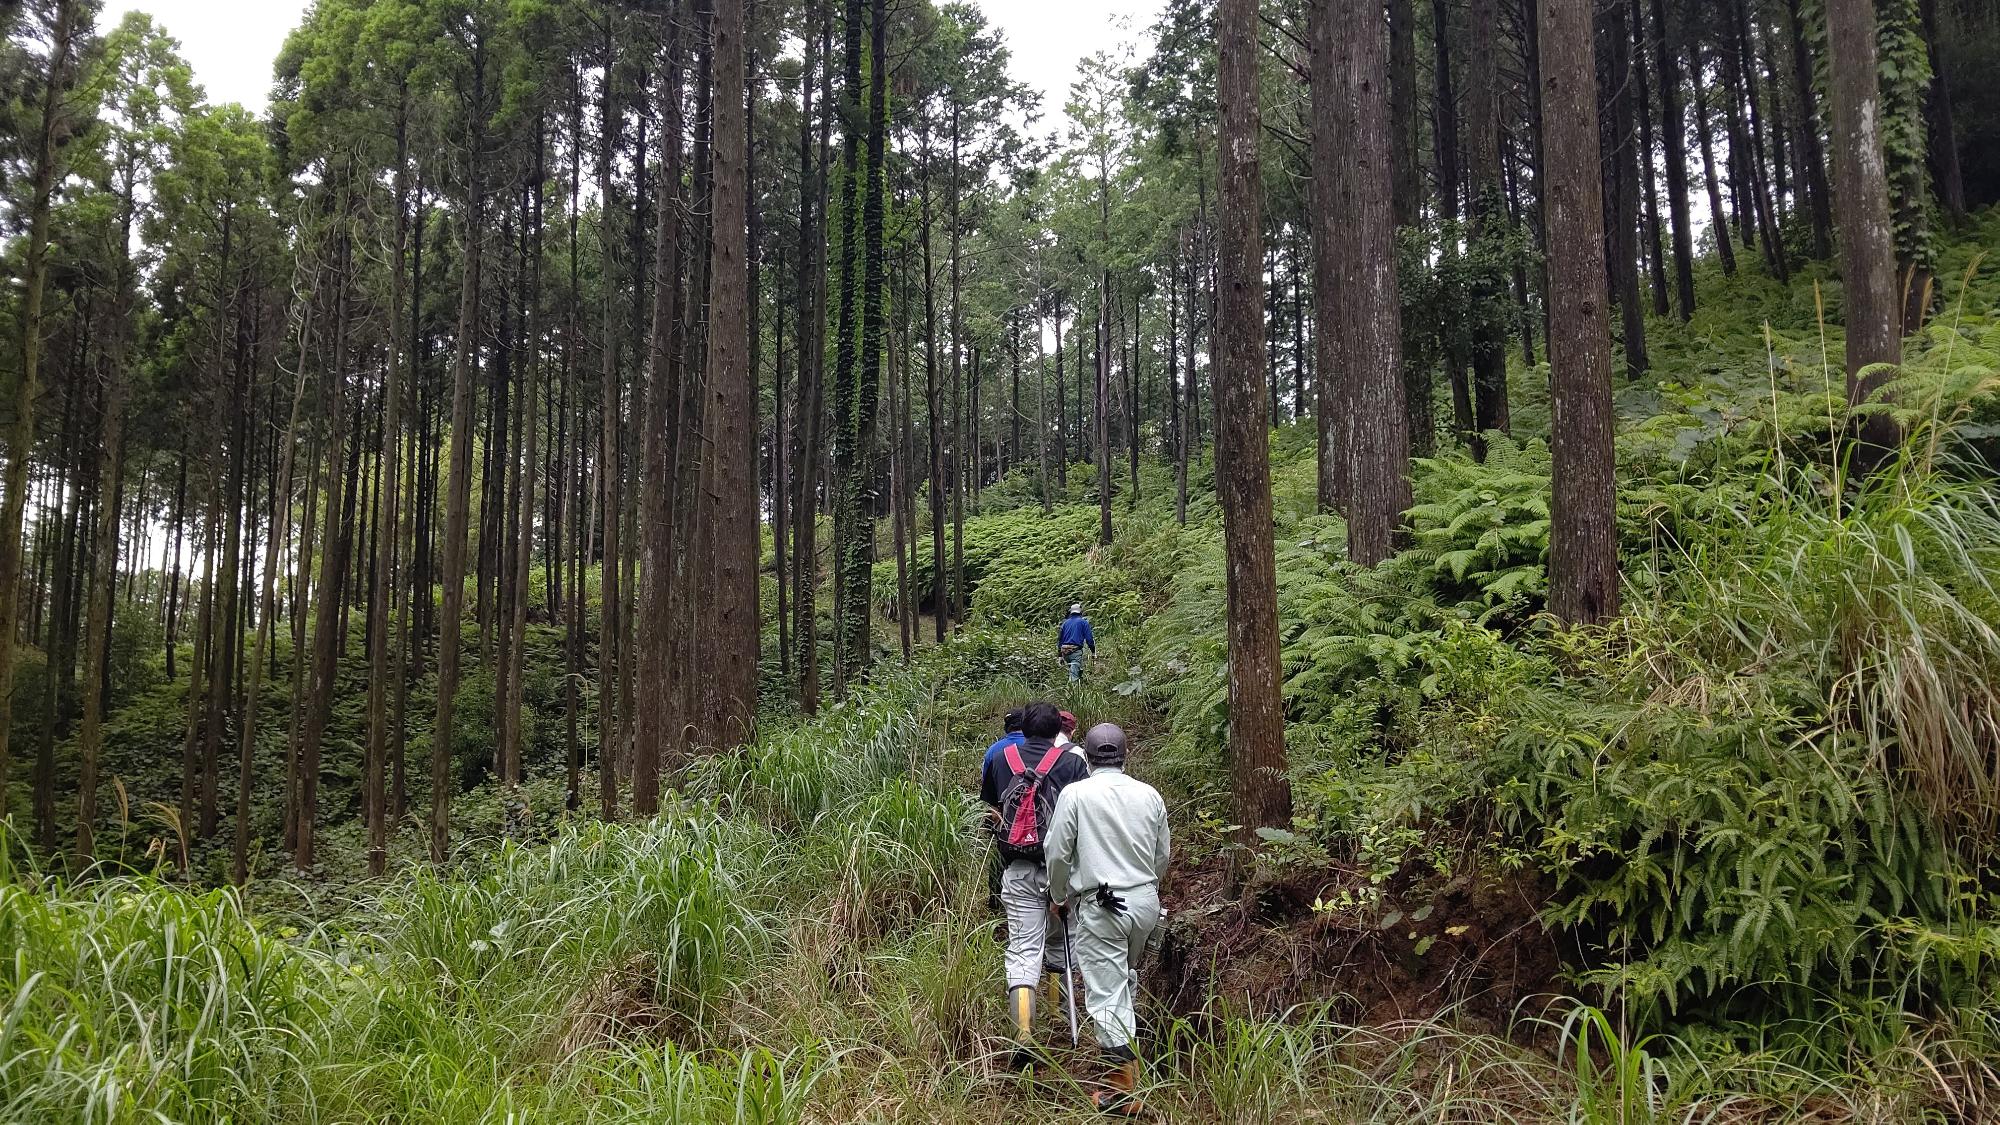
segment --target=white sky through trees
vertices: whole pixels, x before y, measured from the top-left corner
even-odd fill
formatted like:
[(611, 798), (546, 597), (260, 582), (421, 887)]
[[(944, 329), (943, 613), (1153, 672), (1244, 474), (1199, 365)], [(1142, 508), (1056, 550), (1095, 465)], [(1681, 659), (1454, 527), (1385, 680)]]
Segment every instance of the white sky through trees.
[[(180, 41), (183, 54), (212, 102), (239, 102), (261, 114), (271, 85), (272, 63), (287, 34), (301, 21), (308, 0), (107, 0), (101, 25), (108, 30), (129, 10), (147, 10), (168, 33)], [(1012, 53), (1014, 77), (1043, 93), (1041, 130), (1045, 132), (1058, 124), (1078, 58), (1141, 39), (1162, 7), (1162, 0), (980, 0), (991, 22), (1003, 31)]]
[[(211, 103), (238, 102), (260, 116), (267, 107), (275, 59), (289, 33), (301, 22), (311, 0), (105, 0), (99, 28), (108, 32), (131, 10), (149, 11), (158, 26), (180, 43), (181, 52)], [(1080, 60), (1098, 52), (1113, 52), (1142, 42), (1166, 0), (977, 0), (1010, 48), (1012, 75), (1042, 95), (1040, 114), (1033, 131), (1044, 136), (1056, 135), (1066, 124), (1063, 109)], [(167, 536), (157, 527), (153, 536), (161, 556), (152, 564), (167, 568)]]

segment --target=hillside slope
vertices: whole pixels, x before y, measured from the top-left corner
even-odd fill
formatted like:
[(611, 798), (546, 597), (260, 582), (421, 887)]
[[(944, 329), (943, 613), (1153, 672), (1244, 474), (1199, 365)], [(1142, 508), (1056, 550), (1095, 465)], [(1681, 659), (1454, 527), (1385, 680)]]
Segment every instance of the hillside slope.
[[(1274, 435), (1289, 740), (1299, 819), (1250, 857), (1229, 842), (1220, 529), (1203, 470), (1181, 527), (1165, 470), (1146, 465), (1138, 496), (1116, 496), (1117, 542), (1094, 549), (1095, 498), (1077, 490), (1045, 518), (1026, 478), (990, 487), (965, 536), (977, 625), (810, 720), (776, 718), (755, 746), (700, 762), (655, 822), (604, 826), (560, 811), (558, 739), (537, 738), (534, 836), (440, 872), (409, 863), (387, 881), (256, 882), (246, 896), (137, 875), (75, 883), (11, 859), (0, 873), (0, 938), (14, 953), (0, 996), (0, 1105), (10, 1121), (976, 1121), (1085, 1119), (1077, 1085), (1002, 1072), (998, 972), (968, 780), (1000, 711), (1035, 694), (1136, 731), (1142, 772), (1169, 792), (1182, 848), (1169, 893), (1176, 917), (1146, 1013), (1158, 1110), (1180, 1121), (1979, 1120), (1998, 1107), (2000, 907), (1985, 881), (2000, 801), (1989, 748), (2000, 743), (2000, 503), (1990, 485), (2000, 286), (1946, 287), (1942, 314), (1915, 345), (1893, 407), (1913, 435), (1904, 461), (1866, 478), (1836, 461), (1837, 333), (1820, 328), (1810, 277), (1784, 289), (1742, 276), (1726, 286), (1737, 309), (1658, 331), (1657, 381), (1622, 388), (1621, 524), (1630, 613), (1604, 631), (1558, 633), (1541, 616), (1549, 485), (1531, 372), (1516, 371), (1518, 440), (1497, 438), (1484, 465), (1454, 454), (1418, 464), (1409, 549), (1374, 571), (1343, 559), (1339, 519), (1311, 512), (1312, 435), (1298, 426)], [(1056, 683), (1047, 630), (1071, 599), (1089, 604), (1106, 649), (1081, 689)], [(1979, 242), (2000, 243), (2000, 214), (1946, 258), (1963, 270)], [(1093, 1060), (1059, 1052), (1080, 1081)]]

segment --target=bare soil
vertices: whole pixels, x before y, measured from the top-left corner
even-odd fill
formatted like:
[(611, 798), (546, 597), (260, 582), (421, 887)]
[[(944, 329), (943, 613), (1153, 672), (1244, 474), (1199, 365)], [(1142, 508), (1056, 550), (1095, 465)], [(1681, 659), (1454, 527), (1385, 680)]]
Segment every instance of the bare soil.
[(1504, 1035), (1517, 1032), (1520, 1017), (1537, 1014), (1561, 990), (1559, 945), (1537, 917), (1550, 889), (1532, 875), (1469, 871), (1448, 878), (1400, 876), (1388, 885), (1378, 906), (1315, 910), (1314, 904), (1369, 898), (1365, 875), (1336, 865), (1257, 875), (1234, 889), (1227, 861), (1219, 856), (1177, 866), (1167, 886), (1168, 927), (1147, 991), (1174, 1016), (1195, 1016), (1220, 1003), (1241, 1012), (1275, 1016), (1298, 1005), (1328, 1005), (1336, 1019), (1359, 1025), (1384, 1025), (1446, 1016), (1461, 1029)]

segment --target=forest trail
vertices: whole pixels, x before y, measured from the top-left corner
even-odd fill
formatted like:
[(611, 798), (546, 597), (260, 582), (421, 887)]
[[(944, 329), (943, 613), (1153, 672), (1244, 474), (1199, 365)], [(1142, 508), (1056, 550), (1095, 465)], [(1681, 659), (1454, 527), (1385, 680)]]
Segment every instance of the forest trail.
[[(1986, 0), (1156, 0), (1092, 57), (1023, 70), (1024, 54), (1066, 53), (1092, 8), (1003, 0), (304, 0), (256, 108), (215, 100), (184, 42), (238, 38), (227, 3), (25, 0), (0, 6), (0, 717), (0, 1120), (231, 1125), (1080, 1120), (1078, 1090), (1006, 1080), (997, 969), (969, 777), (1005, 706), (1039, 696), (1131, 726), (1181, 842), (1146, 1016), (1153, 1105), (1169, 1121), (1420, 1125), (2000, 1121), (2000, 401), (2000, 5)], [(1052, 663), (1053, 624), (1080, 601), (1109, 643), (1083, 685)]]

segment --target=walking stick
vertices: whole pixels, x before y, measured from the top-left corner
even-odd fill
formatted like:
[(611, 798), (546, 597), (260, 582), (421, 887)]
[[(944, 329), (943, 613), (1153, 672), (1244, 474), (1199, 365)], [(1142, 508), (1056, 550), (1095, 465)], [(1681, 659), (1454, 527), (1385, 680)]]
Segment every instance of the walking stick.
[(1079, 1028), (1074, 985), (1076, 978), (1075, 960), (1076, 956), (1073, 929), (1070, 912), (1065, 910), (1063, 918), (1065, 930), (1065, 952), (1064, 991), (1067, 1004), (1068, 1016), (1073, 1046), (1079, 1045)]

